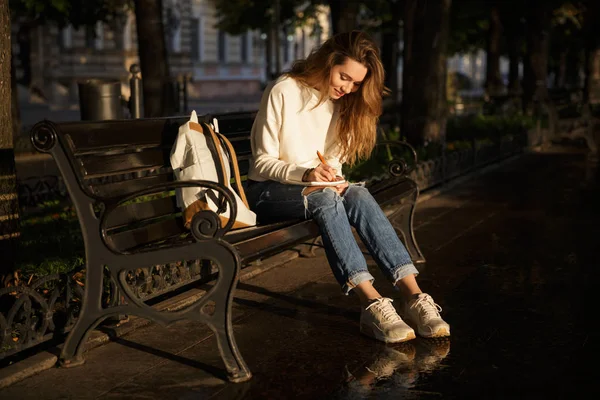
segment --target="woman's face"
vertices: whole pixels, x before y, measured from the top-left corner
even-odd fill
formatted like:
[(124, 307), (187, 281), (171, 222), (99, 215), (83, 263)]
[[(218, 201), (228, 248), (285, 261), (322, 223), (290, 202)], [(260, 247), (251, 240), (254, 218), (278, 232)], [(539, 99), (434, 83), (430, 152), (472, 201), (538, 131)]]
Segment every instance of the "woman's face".
[(348, 57), (343, 64), (336, 65), (332, 67), (330, 72), (329, 95), (331, 99), (338, 99), (353, 92), (357, 91), (365, 78), (368, 70), (364, 65)]

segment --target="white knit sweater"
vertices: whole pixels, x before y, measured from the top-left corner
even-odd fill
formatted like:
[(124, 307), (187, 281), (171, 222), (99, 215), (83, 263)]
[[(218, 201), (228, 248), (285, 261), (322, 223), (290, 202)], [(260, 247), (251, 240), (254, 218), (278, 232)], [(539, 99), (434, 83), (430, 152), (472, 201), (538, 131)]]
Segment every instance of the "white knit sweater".
[(302, 177), (306, 170), (317, 166), (320, 162), (317, 155), (317, 150), (323, 154), (328, 164), (337, 170), (338, 175), (342, 176), (342, 165), (339, 159), (339, 150), (335, 128), (337, 121), (336, 107), (330, 99), (313, 109), (318, 102), (319, 92), (315, 89), (306, 87), (293, 78), (285, 77), (279, 79), (268, 86), (263, 94), (259, 110), (251, 131), (252, 158), (248, 178), (257, 181), (273, 180), (285, 183), (296, 184), (302, 181)]

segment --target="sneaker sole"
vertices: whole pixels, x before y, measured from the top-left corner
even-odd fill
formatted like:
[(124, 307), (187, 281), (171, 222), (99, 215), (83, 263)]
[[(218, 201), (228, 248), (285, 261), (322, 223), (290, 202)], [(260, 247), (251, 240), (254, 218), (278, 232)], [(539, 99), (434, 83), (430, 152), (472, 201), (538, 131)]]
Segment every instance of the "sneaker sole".
[(419, 336), (426, 338), (434, 338), (449, 337), (451, 332), (447, 329), (443, 328), (439, 329), (435, 332), (430, 334), (419, 331), (417, 324), (414, 324), (413, 321), (407, 318), (404, 318), (404, 321), (412, 328), (417, 332)]
[(448, 337), (450, 336), (450, 332), (446, 329), (443, 329), (443, 328), (429, 335), (425, 334), (422, 334), (420, 331), (419, 334), (420, 336), (428, 338), (433, 338)]
[(374, 331), (370, 327), (366, 327), (361, 324), (360, 328), (360, 332), (364, 335), (386, 343), (398, 343), (408, 341), (416, 338), (415, 332), (408, 332), (404, 338), (394, 339), (390, 339), (379, 333)]
[(442, 328), (437, 330), (436, 332), (430, 333), (424, 333), (415, 328), (412, 324), (407, 321), (406, 322), (412, 328), (416, 330), (414, 331), (419, 333), (419, 336), (429, 338), (442, 337), (446, 337), (450, 336), (450, 331), (447, 329)]

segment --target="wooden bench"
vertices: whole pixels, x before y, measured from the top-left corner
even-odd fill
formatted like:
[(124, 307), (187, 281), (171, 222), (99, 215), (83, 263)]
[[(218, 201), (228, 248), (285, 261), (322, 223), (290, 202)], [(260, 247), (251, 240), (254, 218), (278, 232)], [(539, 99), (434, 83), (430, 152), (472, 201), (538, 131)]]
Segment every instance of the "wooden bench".
[[(240, 354), (233, 335), (231, 319), (232, 300), (240, 269), (253, 261), (273, 255), (319, 236), (318, 226), (311, 220), (287, 221), (230, 231), (230, 223), (221, 227), (218, 216), (211, 212), (201, 212), (194, 217), (191, 231), (184, 228), (180, 212), (175, 203), (174, 188), (200, 186), (216, 190), (226, 198), (233, 216), (237, 210), (230, 190), (210, 181), (175, 182), (170, 165), (170, 151), (180, 127), (188, 118), (175, 117), (152, 119), (68, 122), (60, 123), (41, 121), (32, 128), (31, 140), (37, 150), (51, 153), (60, 171), (78, 215), (85, 246), (86, 268), (85, 292), (77, 322), (68, 335), (60, 357), (60, 365), (67, 367), (83, 364), (83, 346), (91, 331), (106, 318), (122, 315), (136, 315), (165, 325), (183, 319), (198, 320), (208, 325), (214, 332), (230, 381), (239, 382), (250, 379), (251, 373)], [(218, 276), (211, 290), (192, 306), (178, 312), (160, 312), (134, 294), (127, 282), (128, 273), (137, 269), (179, 261), (209, 259), (218, 269)], [(412, 221), (418, 190), (415, 182), (407, 178), (408, 168), (403, 160), (390, 163), (391, 178), (370, 184), (369, 188), (382, 207), (395, 205), (389, 217), (417, 265), (425, 261), (416, 243), (412, 228)], [(202, 116), (203, 123), (210, 123), (231, 141), (236, 151), (239, 167), (244, 176), (247, 172), (251, 153), (249, 135), (255, 112)], [(108, 307), (102, 301), (107, 273), (114, 283), (122, 300), (116, 306)], [(385, 142), (386, 145), (402, 145), (402, 142)]]

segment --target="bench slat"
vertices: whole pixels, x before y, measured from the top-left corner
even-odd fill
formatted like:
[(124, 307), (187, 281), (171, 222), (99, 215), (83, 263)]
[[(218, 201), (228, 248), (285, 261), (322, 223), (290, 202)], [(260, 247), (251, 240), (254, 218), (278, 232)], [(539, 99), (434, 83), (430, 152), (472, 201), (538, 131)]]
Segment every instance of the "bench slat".
[(123, 196), (133, 193), (137, 191), (149, 188), (151, 186), (165, 183), (173, 181), (174, 179), (173, 173), (167, 173), (165, 174), (155, 175), (147, 177), (131, 179), (118, 182), (103, 184), (96, 184), (90, 185), (94, 193), (98, 196), (108, 198), (108, 197)]
[(220, 133), (224, 134), (228, 134), (240, 132), (250, 132), (257, 112), (243, 112), (237, 113), (216, 114), (211, 117), (218, 119), (218, 129)]
[(250, 138), (244, 138), (243, 140), (235, 141), (236, 142), (231, 142), (234, 149), (238, 158), (241, 156), (251, 154), (252, 150), (251, 147), (251, 143), (249, 139)]
[(171, 196), (140, 203), (130, 203), (117, 208), (110, 214), (106, 222), (106, 228), (110, 230), (111, 229), (119, 228), (135, 222), (141, 222), (180, 212), (179, 208), (176, 205), (176, 200), (174, 196)]
[(182, 218), (175, 218), (173, 219), (168, 219), (139, 228), (113, 234), (109, 236), (109, 239), (117, 249), (123, 251), (130, 250), (156, 242), (169, 239), (175, 236), (189, 232), (184, 228)]
[(112, 155), (87, 155), (79, 158), (87, 177), (93, 177), (120, 174), (125, 172), (134, 170), (138, 171), (166, 166), (170, 166), (169, 153), (160, 148), (152, 148), (137, 152)]
[(265, 234), (272, 231), (296, 224), (299, 221), (284, 221), (280, 222), (268, 224), (264, 224), (246, 228), (242, 228), (234, 230), (229, 231), (224, 237), (229, 243), (233, 244), (247, 240), (253, 237)]
[(235, 244), (236, 248), (240, 254), (244, 263), (246, 263), (260, 258), (264, 258), (274, 254), (284, 249), (300, 243), (310, 238), (320, 236), (319, 227), (311, 220), (296, 223), (281, 229), (277, 229), (271, 232), (242, 241)]
[[(244, 248), (248, 253), (242, 253), (244, 260), (248, 257), (254, 259), (262, 257), (264, 253), (258, 255), (255, 250), (265, 243), (270, 243), (271, 251), (276, 252), (279, 247), (288, 247), (291, 242), (286, 241), (282, 244), (278, 241), (282, 236), (281, 232), (285, 232), (288, 228), (294, 232), (285, 236), (295, 242), (307, 239), (306, 232), (315, 232), (310, 227), (306, 229), (305, 224), (315, 224), (309, 221), (284, 221), (275, 223), (256, 226), (229, 231), (224, 238), (228, 242)], [(142, 227), (112, 234), (109, 237), (114, 246), (120, 250), (131, 250), (149, 245), (154, 245), (158, 242), (171, 239), (179, 235), (190, 232), (183, 225), (181, 218), (175, 218), (152, 223)], [(296, 230), (297, 226), (303, 227), (297, 234)], [(192, 239), (184, 238), (185, 242)], [(260, 243), (256, 241), (260, 238)]]
[(166, 119), (168, 118), (125, 120), (111, 120), (94, 122), (86, 121), (69, 122), (60, 124), (60, 131), (67, 136), (73, 147), (73, 154), (79, 154), (90, 153), (123, 147), (150, 146), (158, 146), (162, 144), (172, 145), (178, 132), (179, 126), (187, 121), (187, 117)]

